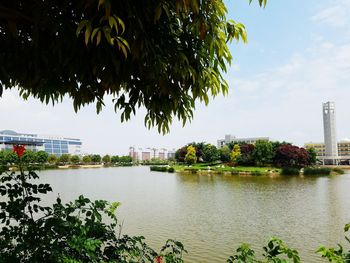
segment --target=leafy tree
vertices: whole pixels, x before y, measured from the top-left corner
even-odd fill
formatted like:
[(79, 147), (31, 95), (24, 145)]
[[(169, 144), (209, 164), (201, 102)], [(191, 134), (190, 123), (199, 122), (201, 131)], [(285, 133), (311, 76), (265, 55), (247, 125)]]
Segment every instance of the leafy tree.
[(233, 148), (233, 149), (230, 154), (230, 158), (231, 162), (235, 163), (236, 164), (240, 161), (241, 157), (241, 155), (240, 146), (237, 144), (235, 144)]
[(91, 156), (91, 161), (94, 163), (100, 163), (101, 161), (101, 156), (97, 154)]
[(10, 150), (4, 150), (0, 151), (0, 163), (1, 165), (5, 165), (15, 163), (18, 161), (16, 154), (12, 151)]
[(127, 155), (125, 156), (120, 156), (119, 158), (119, 162), (124, 163), (131, 163), (132, 161), (132, 160), (131, 156)]
[(197, 162), (196, 149), (191, 145), (190, 144), (187, 148), (187, 152), (185, 157), (184, 160), (187, 164), (193, 164)]
[(77, 155), (73, 155), (70, 157), (70, 161), (74, 164), (78, 164), (80, 161), (80, 157)]
[(64, 164), (69, 162), (70, 160), (70, 155), (68, 154), (63, 154), (58, 158), (60, 159), (58, 159), (60, 163), (64, 163)]
[(82, 160), (84, 164), (85, 163), (86, 164), (87, 163), (91, 163), (92, 161), (92, 159), (90, 155), (85, 155), (87, 156), (83, 156)]
[(220, 155), (218, 149), (217, 150), (216, 146), (210, 144), (206, 144), (203, 149), (202, 151), (203, 153), (203, 161), (206, 162), (211, 162), (216, 161), (220, 159)]
[(105, 157), (104, 155), (102, 159), (103, 163), (110, 163), (111, 161), (111, 157), (109, 155), (105, 155)]
[(230, 150), (228, 146), (226, 145), (224, 145), (224, 146), (218, 149), (220, 157), (220, 160), (225, 163), (230, 161)]
[(274, 156), (271, 142), (264, 140), (259, 140), (255, 143), (254, 147), (253, 156), (255, 161), (258, 166), (267, 164), (272, 162), (273, 154)]
[(309, 154), (308, 153), (304, 148), (300, 148), (289, 144), (284, 144), (286, 145), (282, 145), (277, 148), (275, 156), (274, 161), (275, 164), (283, 167), (303, 167), (308, 165), (310, 160)]
[[(226, 19), (227, 10), (222, 0), (212, 1), (183, 0), (165, 1), (130, 1), (126, 5), (124, 1), (94, 0), (89, 1), (81, 0), (59, 0), (53, 1), (13, 0), (1, 2), (0, 25), (0, 54), (1, 67), (0, 74), (0, 95), (4, 89), (17, 87), (24, 99), (31, 95), (43, 102), (57, 102), (66, 95), (72, 98), (75, 111), (89, 103), (95, 103), (98, 113), (104, 104), (104, 96), (111, 93), (114, 97), (115, 109), (121, 112), (121, 121), (128, 120), (138, 107), (142, 106), (146, 108), (145, 123), (149, 126), (157, 125), (159, 132), (167, 132), (174, 115), (185, 122), (193, 117), (193, 110), (198, 99), (208, 105), (209, 95), (215, 96), (221, 93), (226, 94), (229, 86), (222, 76), (232, 59), (227, 43), (234, 39), (246, 41), (246, 32), (243, 25)], [(265, 0), (258, 0), (260, 5), (265, 5)]]
[(315, 148), (311, 147), (309, 148), (307, 148), (307, 150), (309, 157), (309, 164), (311, 165), (315, 165), (317, 162), (317, 154)]
[(189, 146), (185, 146), (179, 149), (175, 152), (175, 157), (176, 161), (180, 162), (184, 162), (185, 161), (185, 157), (187, 153), (187, 147)]
[(111, 162), (114, 164), (119, 162), (119, 157), (117, 154), (116, 156), (112, 156), (111, 158)]
[(35, 153), (35, 157), (36, 161), (37, 162), (42, 164), (48, 162), (48, 158), (49, 156), (47, 152), (43, 151), (39, 151)]
[(48, 158), (48, 162), (51, 164), (53, 164), (57, 162), (58, 160), (57, 156), (55, 155), (49, 155)]
[(254, 150), (254, 146), (253, 144), (249, 144), (245, 143), (240, 145), (241, 156), (240, 160), (240, 164), (245, 165), (254, 165), (255, 161), (254, 160), (253, 154)]
[(25, 163), (35, 163), (36, 161), (36, 153), (34, 153), (34, 152), (30, 150), (26, 150), (23, 155), (22, 157), (22, 161)]
[(197, 159), (198, 161), (202, 161), (204, 160), (203, 155), (205, 153), (203, 153), (205, 146), (206, 148), (207, 143), (203, 142), (195, 143), (197, 142), (193, 142), (190, 144), (187, 145), (191, 145), (196, 149), (196, 153)]

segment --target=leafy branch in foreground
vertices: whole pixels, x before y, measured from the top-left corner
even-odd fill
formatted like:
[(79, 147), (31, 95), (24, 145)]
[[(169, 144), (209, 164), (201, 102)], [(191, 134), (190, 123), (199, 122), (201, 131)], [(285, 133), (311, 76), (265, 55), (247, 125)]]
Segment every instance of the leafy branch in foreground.
[[(247, 40), (245, 25), (226, 19), (227, 10), (223, 0), (209, 1), (188, 0), (158, 1), (145, 0), (141, 1), (79, 0), (74, 1), (68, 0), (43, 1), (29, 0), (14, 0), (0, 2), (0, 97), (5, 89), (18, 88), (23, 98), (33, 96), (45, 103), (61, 101), (65, 96), (72, 98), (75, 111), (86, 104), (95, 103), (97, 112), (101, 111), (104, 104), (106, 95), (112, 95), (116, 111), (121, 112), (121, 121), (126, 121), (141, 107), (146, 108), (145, 123), (148, 127), (157, 126), (159, 132), (168, 132), (170, 123), (174, 117), (185, 122), (192, 119), (196, 101), (208, 104), (209, 97), (228, 93), (228, 84), (222, 76), (231, 62), (232, 57), (227, 43), (233, 40)], [(267, 0), (258, 0), (259, 6), (265, 6)]]
[(59, 197), (52, 206), (42, 206), (40, 195), (45, 195), (52, 190), (49, 184), (35, 184), (34, 181), (40, 177), (33, 171), (23, 171), (22, 156), (18, 156), (18, 162), (21, 168), (19, 173), (13, 172), (6, 172), (0, 173), (0, 210), (0, 222), (2, 226), (0, 232), (0, 262), (126, 262), (152, 262), (156, 259), (161, 260), (166, 257), (167, 262), (174, 262), (179, 263), (183, 262), (182, 255), (185, 251), (182, 243), (169, 239), (158, 254), (144, 242), (144, 237), (132, 237), (121, 234), (121, 227), (118, 223), (116, 213), (119, 203), (112, 203), (102, 200), (93, 201), (81, 195), (75, 201), (63, 204)]

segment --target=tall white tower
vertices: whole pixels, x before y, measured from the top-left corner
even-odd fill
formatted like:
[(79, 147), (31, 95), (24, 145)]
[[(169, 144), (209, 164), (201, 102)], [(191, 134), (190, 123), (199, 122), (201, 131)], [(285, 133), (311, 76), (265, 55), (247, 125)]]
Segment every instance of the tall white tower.
[(338, 148), (336, 134), (336, 129), (335, 108), (335, 103), (333, 102), (325, 102), (327, 103), (323, 103), (323, 113), (324, 131), (325, 151), (325, 155), (331, 157), (332, 163), (335, 163), (335, 160), (338, 156)]

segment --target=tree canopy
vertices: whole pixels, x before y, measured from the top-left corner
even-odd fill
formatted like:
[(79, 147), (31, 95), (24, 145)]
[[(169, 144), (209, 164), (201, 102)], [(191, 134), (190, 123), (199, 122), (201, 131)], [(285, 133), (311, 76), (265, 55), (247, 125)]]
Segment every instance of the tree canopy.
[[(52, 1), (14, 0), (0, 2), (0, 97), (5, 89), (18, 88), (23, 98), (34, 97), (46, 103), (56, 103), (67, 97), (71, 98), (76, 111), (82, 106), (91, 103), (96, 103), (97, 112), (101, 111), (106, 94), (112, 95), (116, 111), (120, 113), (122, 121), (127, 120), (141, 107), (146, 108), (145, 123), (148, 127), (157, 126), (159, 132), (168, 132), (171, 121), (176, 117), (184, 123), (192, 118), (196, 100), (203, 101), (207, 105), (210, 96), (215, 96), (220, 93), (227, 94), (228, 86), (222, 75), (232, 58), (227, 43), (233, 39), (246, 41), (246, 32), (243, 25), (226, 19), (227, 10), (222, 0), (213, 1), (209, 0), (166, 1), (152, 0), (114, 1), (108, 0), (58, 0)], [(264, 6), (267, 0), (258, 0), (260, 6)]]

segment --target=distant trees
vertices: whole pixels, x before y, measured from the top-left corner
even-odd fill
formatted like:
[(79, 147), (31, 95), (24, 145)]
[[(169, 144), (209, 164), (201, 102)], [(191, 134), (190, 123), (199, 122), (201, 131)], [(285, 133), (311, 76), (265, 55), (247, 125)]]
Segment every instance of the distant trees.
[(48, 158), (48, 162), (51, 164), (55, 164), (58, 160), (57, 156), (55, 155), (49, 155)]
[(220, 158), (219, 158), (222, 162), (226, 163), (224, 162), (229, 162), (230, 160), (230, 148), (226, 145), (224, 145), (224, 146), (218, 149), (219, 154)]
[(111, 157), (109, 155), (105, 155), (104, 157), (103, 155), (102, 162), (106, 164), (107, 162), (107, 164), (111, 162)]
[(99, 154), (95, 154), (91, 156), (91, 161), (94, 163), (100, 163), (102, 158), (101, 157)]
[(125, 156), (120, 156), (119, 158), (119, 162), (122, 163), (131, 163), (132, 161), (132, 160), (131, 156), (127, 155)]
[(78, 164), (80, 161), (80, 157), (77, 155), (72, 155), (70, 159), (70, 161), (74, 164)]
[(65, 164), (69, 162), (70, 160), (70, 155), (68, 154), (62, 154), (58, 159), (59, 162)]
[(92, 162), (92, 159), (90, 155), (85, 155), (85, 157), (84, 155), (82, 159), (83, 163), (87, 164)]
[(272, 162), (273, 154), (273, 152), (272, 143), (268, 141), (262, 140), (258, 140), (254, 145), (254, 149), (252, 154), (254, 158), (255, 162), (255, 164), (259, 166), (263, 166)]
[(253, 154), (254, 150), (254, 146), (253, 144), (249, 144), (245, 143), (240, 145), (241, 156), (240, 160), (240, 164), (245, 165), (253, 165), (255, 164), (255, 160)]
[(47, 163), (48, 161), (49, 154), (47, 152), (43, 151), (39, 151), (35, 153), (36, 157), (36, 161), (39, 163), (44, 164), (42, 163)]
[(202, 151), (203, 155), (203, 161), (206, 162), (211, 162), (216, 161), (220, 159), (220, 155), (219, 152), (215, 146), (210, 144), (205, 144)]
[[(286, 142), (259, 140), (255, 144), (251, 144), (242, 142), (236, 143), (232, 142), (218, 149), (213, 145), (204, 142), (198, 143), (192, 143), (182, 147), (176, 151), (175, 156), (176, 161), (191, 164), (198, 162), (213, 162), (220, 161), (224, 163), (232, 162), (237, 165), (250, 166), (254, 165), (261, 166), (272, 165), (282, 167), (302, 167), (316, 164), (317, 158), (316, 153), (314, 149), (305, 149)], [(193, 151), (195, 152), (196, 159), (194, 162)], [(191, 149), (191, 154), (188, 154), (188, 149)]]
[(111, 158), (111, 162), (114, 164), (118, 162), (119, 162), (119, 157), (117, 154), (116, 156), (112, 156)]

